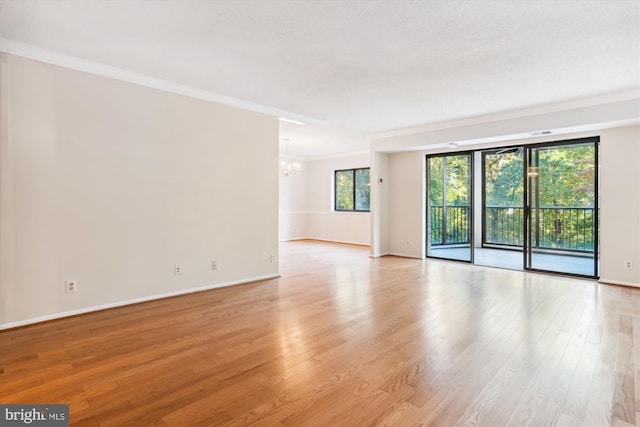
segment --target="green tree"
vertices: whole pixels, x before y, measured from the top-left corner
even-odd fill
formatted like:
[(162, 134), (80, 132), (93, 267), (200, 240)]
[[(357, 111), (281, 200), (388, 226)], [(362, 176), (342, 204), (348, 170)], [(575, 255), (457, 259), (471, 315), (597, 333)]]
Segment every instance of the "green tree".
[[(445, 244), (454, 243), (466, 243), (469, 239), (470, 173), (470, 159), (468, 155), (450, 155), (446, 156), (429, 158), (429, 195), (431, 208), (430, 212), (431, 230), (431, 239), (433, 243), (440, 242)], [(443, 237), (443, 229), (445, 223), (446, 229)]]
[(336, 171), (336, 210), (354, 210), (353, 189), (354, 181), (353, 170), (347, 171)]
[(592, 144), (587, 146), (578, 146), (556, 147), (539, 151), (539, 194), (541, 206), (582, 207), (592, 207), (594, 200), (594, 149)]
[(355, 202), (356, 210), (370, 210), (370, 169), (359, 169), (355, 171)]
[[(537, 230), (535, 236), (540, 240), (533, 243), (545, 247), (585, 250), (593, 248), (593, 211), (589, 209), (594, 206), (595, 197), (594, 188), (595, 172), (593, 144), (546, 147), (531, 150), (532, 169), (527, 171), (529, 190), (535, 206), (532, 212), (533, 227)], [(522, 150), (515, 153), (489, 154), (485, 155), (486, 213), (487, 241), (497, 243), (522, 244), (524, 169), (524, 162), (521, 155)], [(510, 207), (508, 211), (499, 207)]]
[[(594, 154), (592, 145), (578, 146), (570, 145), (537, 150), (538, 156), (538, 168), (532, 176), (533, 181), (531, 190), (535, 191), (537, 184), (539, 188), (539, 200), (541, 206), (584, 207), (589, 207), (593, 205), (594, 195), (594, 167), (593, 160)], [(486, 154), (485, 162), (486, 203), (490, 206), (518, 207), (523, 205), (523, 161), (520, 150), (515, 153), (493, 154)]]
[(431, 206), (442, 206), (443, 202), (443, 192), (442, 169), (442, 157), (431, 157), (429, 160), (429, 197)]
[(523, 205), (523, 161), (519, 151), (514, 153), (490, 154), (485, 155), (485, 183), (486, 205), (491, 206), (519, 207)]
[(336, 187), (335, 202), (335, 209), (338, 210), (370, 211), (370, 168), (363, 168), (361, 169), (354, 169), (338, 171), (335, 172)]

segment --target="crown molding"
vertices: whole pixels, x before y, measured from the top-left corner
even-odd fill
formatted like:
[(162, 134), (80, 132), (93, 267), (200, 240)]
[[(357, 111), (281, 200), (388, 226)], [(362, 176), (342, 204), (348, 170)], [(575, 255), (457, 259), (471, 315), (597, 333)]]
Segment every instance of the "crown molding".
[(35, 46), (0, 37), (0, 51), (9, 54), (71, 69), (159, 90), (212, 102), (251, 111), (305, 124), (322, 125), (324, 121), (284, 110), (256, 103), (185, 85), (135, 72), (63, 54)]

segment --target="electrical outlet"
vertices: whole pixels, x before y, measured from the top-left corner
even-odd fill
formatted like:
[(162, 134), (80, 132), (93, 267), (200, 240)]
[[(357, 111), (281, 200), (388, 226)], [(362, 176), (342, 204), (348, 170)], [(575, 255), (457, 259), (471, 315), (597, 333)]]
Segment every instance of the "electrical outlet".
[(275, 263), (277, 259), (276, 255), (275, 254), (271, 254), (270, 262), (273, 263)]
[(65, 291), (67, 293), (75, 293), (77, 290), (77, 282), (74, 280), (68, 280), (67, 282), (66, 280)]
[(624, 264), (625, 265), (625, 269), (630, 269), (634, 268), (632, 266), (632, 261), (630, 260), (626, 260)]
[(175, 265), (174, 270), (175, 275), (181, 275), (182, 273), (182, 269), (181, 265)]
[(211, 264), (211, 268), (212, 270), (216, 270), (218, 269), (218, 265), (217, 260), (212, 260)]

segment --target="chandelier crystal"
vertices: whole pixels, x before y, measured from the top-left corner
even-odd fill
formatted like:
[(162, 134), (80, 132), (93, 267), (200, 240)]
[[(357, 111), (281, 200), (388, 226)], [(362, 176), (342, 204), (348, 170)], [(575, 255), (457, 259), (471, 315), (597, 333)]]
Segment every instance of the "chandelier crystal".
[(281, 173), (282, 176), (287, 176), (296, 175), (299, 173), (301, 166), (298, 162), (295, 162), (287, 160), (283, 160), (280, 165)]

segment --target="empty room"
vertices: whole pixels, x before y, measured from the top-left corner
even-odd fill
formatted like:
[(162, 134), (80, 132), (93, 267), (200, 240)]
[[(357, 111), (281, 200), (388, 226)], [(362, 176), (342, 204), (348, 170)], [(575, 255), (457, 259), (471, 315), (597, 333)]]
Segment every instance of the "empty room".
[(115, 426), (640, 426), (640, 1), (631, 0), (0, 0), (0, 425)]

